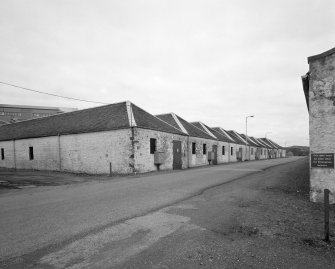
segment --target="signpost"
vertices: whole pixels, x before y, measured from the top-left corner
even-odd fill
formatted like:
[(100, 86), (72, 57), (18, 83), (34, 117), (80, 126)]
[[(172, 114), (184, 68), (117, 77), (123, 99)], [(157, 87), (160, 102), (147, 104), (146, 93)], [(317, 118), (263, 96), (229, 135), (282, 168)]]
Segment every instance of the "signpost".
[(334, 168), (334, 153), (314, 153), (316, 154), (311, 154), (311, 167), (314, 168)]

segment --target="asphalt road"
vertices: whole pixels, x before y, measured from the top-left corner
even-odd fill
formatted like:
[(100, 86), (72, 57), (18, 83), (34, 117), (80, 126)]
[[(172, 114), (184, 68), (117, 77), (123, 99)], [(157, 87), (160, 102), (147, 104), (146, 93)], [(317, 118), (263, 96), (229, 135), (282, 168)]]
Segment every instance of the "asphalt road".
[[(124, 177), (106, 181), (93, 181), (70, 185), (32, 188), (12, 191), (0, 194), (0, 260), (2, 267), (10, 267), (17, 268), (37, 257), (42, 257), (39, 261), (39, 268), (68, 268), (70, 263), (77, 259), (79, 254), (90, 255), (98, 250), (97, 246), (122, 239), (126, 239), (130, 234), (140, 236), (142, 232), (155, 223), (151, 232), (144, 237), (139, 245), (135, 245), (126, 253), (137, 253), (160, 238), (172, 233), (189, 219), (178, 216), (174, 219), (162, 212), (151, 215), (147, 214), (196, 195), (211, 187), (217, 186), (251, 174), (262, 173), (265, 168), (298, 160), (294, 158), (277, 159), (213, 166), (167, 173), (135, 177)], [(124, 258), (122, 249), (118, 246), (113, 250), (120, 261)], [(79, 264), (74, 263), (73, 268), (91, 267), (87, 264)], [(95, 268), (102, 268), (102, 264), (98, 264)], [(110, 252), (100, 254), (110, 256)], [(104, 257), (97, 257), (98, 261)]]

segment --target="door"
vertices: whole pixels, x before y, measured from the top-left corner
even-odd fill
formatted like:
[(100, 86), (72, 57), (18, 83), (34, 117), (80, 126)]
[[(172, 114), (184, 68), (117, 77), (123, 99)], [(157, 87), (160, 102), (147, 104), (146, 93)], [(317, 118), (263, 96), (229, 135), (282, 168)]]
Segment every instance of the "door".
[(241, 147), (240, 146), (238, 153), (238, 160), (241, 161), (243, 160), (243, 151)]
[(173, 142), (173, 169), (182, 169), (182, 154), (181, 141), (175, 140)]
[(214, 159), (212, 160), (213, 164), (213, 165), (217, 165), (217, 145), (213, 145), (212, 150), (214, 154)]

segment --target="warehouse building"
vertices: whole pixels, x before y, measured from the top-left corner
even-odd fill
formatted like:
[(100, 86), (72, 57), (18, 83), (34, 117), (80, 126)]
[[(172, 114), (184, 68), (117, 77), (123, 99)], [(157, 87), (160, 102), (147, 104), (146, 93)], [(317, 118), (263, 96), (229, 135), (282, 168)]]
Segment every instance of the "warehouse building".
[(238, 147), (238, 142), (231, 136), (230, 136), (226, 130), (220, 127), (215, 127), (211, 128), (214, 130), (216, 136), (216, 134), (223, 136), (223, 139), (227, 139), (229, 142), (229, 162), (234, 162), (238, 161), (237, 156), (238, 156), (237, 153), (239, 146)]
[(250, 137), (251, 140), (255, 142), (255, 143), (259, 145), (260, 151), (260, 159), (267, 159), (268, 157), (267, 153), (268, 149), (267, 151), (267, 147), (263, 142), (262, 144), (262, 140), (259, 139), (254, 137)]
[[(0, 166), (8, 168), (65, 171), (78, 173), (101, 174), (115, 174), (140, 173), (159, 170), (180, 169), (204, 165), (225, 163), (253, 159), (251, 156), (255, 155), (254, 159), (260, 159), (257, 149), (257, 143), (250, 138), (248, 139), (251, 150), (246, 147), (245, 137), (234, 131), (227, 131), (220, 127), (212, 128), (200, 122), (190, 123), (173, 113), (154, 116), (128, 101), (93, 108), (58, 114), (7, 124), (0, 126), (0, 147), (1, 151)], [(268, 141), (263, 143), (270, 147), (275, 146)]]
[(277, 157), (277, 152), (275, 146), (272, 144), (271, 144), (267, 138), (260, 138), (261, 142), (267, 146), (269, 159), (273, 159)]
[(246, 141), (242, 138), (240, 134), (235, 131), (231, 130), (227, 130), (228, 134), (235, 140), (237, 145), (238, 145), (236, 150), (237, 160), (240, 161), (244, 161), (248, 160), (249, 150), (248, 152), (248, 147), (246, 147)]
[(335, 48), (314, 56), (308, 57), (309, 70), (307, 74), (302, 77), (303, 88), (309, 113), (310, 155), (311, 153), (310, 168), (310, 199), (314, 202), (321, 202), (323, 199), (323, 193), (324, 189), (330, 189), (330, 201), (335, 204), (335, 177), (334, 164), (335, 142), (335, 53)]
[(212, 137), (217, 140), (217, 144), (213, 145), (212, 151), (214, 155), (213, 158), (213, 164), (217, 164), (230, 162), (230, 151), (229, 153), (230, 144), (231, 140), (225, 136), (217, 132), (203, 123), (201, 122), (192, 122), (193, 125), (205, 132)]
[(248, 160), (259, 160), (260, 158), (260, 149), (258, 145), (249, 138), (251, 137), (244, 135), (246, 134), (240, 134), (241, 137), (246, 141), (247, 145), (246, 144), (248, 154), (247, 159)]
[(2, 156), (0, 163), (1, 167), (24, 169), (53, 170), (97, 174), (146, 172), (161, 169), (181, 169), (187, 167), (187, 136), (178, 129), (170, 125), (133, 104), (128, 102), (114, 104), (61, 114), (0, 126), (0, 145)]
[(208, 153), (215, 149), (217, 143), (217, 139), (211, 136), (202, 130), (196, 127), (179, 116), (173, 113), (164, 114), (158, 115), (155, 116), (164, 121), (178, 129), (186, 135), (188, 136), (187, 149), (188, 147), (188, 167), (192, 167), (210, 164), (208, 156)]
[(0, 104), (0, 121), (3, 121), (9, 123), (17, 122), (19, 121), (31, 119), (48, 116), (61, 113), (74, 111), (78, 109), (74, 108), (66, 108), (54, 107), (34, 106), (18, 105)]

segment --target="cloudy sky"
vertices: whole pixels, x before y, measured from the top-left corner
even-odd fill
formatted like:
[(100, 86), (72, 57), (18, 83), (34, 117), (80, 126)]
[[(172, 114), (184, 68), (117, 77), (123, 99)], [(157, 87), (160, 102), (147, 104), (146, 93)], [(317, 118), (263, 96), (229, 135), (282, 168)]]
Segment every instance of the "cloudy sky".
[[(174, 112), (189, 121), (201, 121), (210, 126), (219, 126), (245, 133), (245, 115), (255, 115), (248, 123), (248, 134), (262, 138), (268, 132), (267, 136), (282, 145), (308, 145), (308, 112), (304, 98), (300, 76), (308, 71), (307, 57), (335, 47), (335, 0), (236, 0), (232, 1), (190, 0), (167, 1), (103, 0), (0, 0), (0, 81), (61, 95), (107, 103), (112, 103), (129, 100), (153, 114)], [(65, 107), (88, 108), (98, 104), (73, 101), (33, 93), (0, 84), (0, 103)]]

